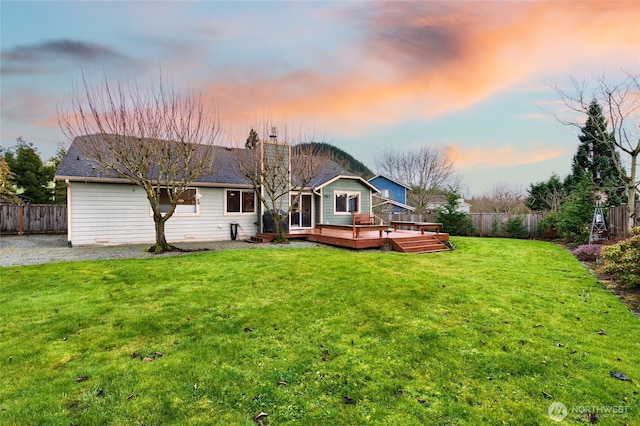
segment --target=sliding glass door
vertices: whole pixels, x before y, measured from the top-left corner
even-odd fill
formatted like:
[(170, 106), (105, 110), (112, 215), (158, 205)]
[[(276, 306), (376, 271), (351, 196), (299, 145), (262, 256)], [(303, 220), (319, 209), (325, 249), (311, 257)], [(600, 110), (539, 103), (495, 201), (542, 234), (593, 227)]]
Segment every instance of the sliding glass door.
[(290, 229), (301, 228), (310, 228), (313, 226), (312, 207), (312, 201), (313, 199), (312, 194), (300, 194), (298, 198), (296, 194), (292, 194), (291, 197), (292, 208), (290, 220)]

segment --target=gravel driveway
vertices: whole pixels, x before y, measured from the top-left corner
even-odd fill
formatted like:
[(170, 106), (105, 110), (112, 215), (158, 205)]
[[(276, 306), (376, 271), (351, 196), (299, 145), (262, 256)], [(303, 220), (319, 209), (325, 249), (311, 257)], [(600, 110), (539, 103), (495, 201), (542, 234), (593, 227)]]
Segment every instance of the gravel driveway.
[[(32, 235), (28, 236), (0, 236), (0, 267), (87, 260), (99, 260), (158, 257), (158, 255), (144, 252), (144, 248), (149, 246), (149, 244), (106, 246), (82, 246), (70, 248), (67, 245), (66, 235)], [(276, 248), (280, 249), (310, 247), (317, 247), (318, 244), (305, 241), (294, 241), (286, 245), (262, 244), (253, 244), (242, 241), (218, 241), (216, 242), (202, 242), (176, 243), (178, 247), (187, 250), (217, 250), (240, 249), (259, 249)], [(181, 252), (170, 252), (159, 256), (171, 256), (189, 254)]]

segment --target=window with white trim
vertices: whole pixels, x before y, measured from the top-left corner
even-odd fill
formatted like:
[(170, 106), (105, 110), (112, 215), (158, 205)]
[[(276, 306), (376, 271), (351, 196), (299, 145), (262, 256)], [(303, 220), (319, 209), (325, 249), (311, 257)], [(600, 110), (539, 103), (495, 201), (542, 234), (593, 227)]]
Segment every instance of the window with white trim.
[(255, 213), (255, 194), (253, 190), (226, 190), (226, 206), (225, 210), (226, 214), (251, 214)]
[[(194, 215), (199, 213), (198, 208), (198, 201), (200, 197), (197, 188), (190, 188), (183, 191), (178, 198), (174, 215)], [(171, 206), (167, 188), (160, 188), (159, 194), (160, 200), (160, 212), (165, 215), (169, 210)]]
[(337, 214), (347, 214), (358, 213), (360, 210), (360, 192), (339, 191), (335, 191), (334, 194), (334, 212)]

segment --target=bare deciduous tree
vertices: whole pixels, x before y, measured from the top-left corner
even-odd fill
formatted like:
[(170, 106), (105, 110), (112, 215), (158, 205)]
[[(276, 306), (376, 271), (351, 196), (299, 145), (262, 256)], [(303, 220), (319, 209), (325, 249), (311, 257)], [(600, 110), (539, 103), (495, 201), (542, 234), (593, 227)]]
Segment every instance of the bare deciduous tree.
[(437, 148), (424, 146), (419, 148), (402, 152), (391, 150), (385, 150), (380, 157), (376, 157), (375, 161), (377, 172), (410, 188), (408, 203), (416, 208), (415, 212), (419, 214), (425, 212), (433, 195), (444, 192), (449, 187), (459, 187), (460, 178), (452, 162), (445, 152)]
[[(597, 129), (593, 137), (598, 137), (598, 134), (612, 135), (615, 147), (624, 153), (615, 163), (620, 175), (624, 177), (626, 183), (628, 227), (633, 227), (636, 222), (635, 213), (635, 205), (640, 184), (640, 178), (638, 174), (638, 157), (640, 153), (640, 75), (627, 73), (625, 78), (621, 81), (616, 83), (611, 83), (603, 76), (590, 83), (580, 82), (572, 77), (573, 88), (567, 91), (557, 87), (556, 90), (563, 104), (572, 111), (587, 114), (591, 103), (594, 99), (601, 105), (607, 121), (603, 124), (606, 128)], [(580, 123), (559, 117), (556, 113), (556, 119), (564, 124), (582, 128)], [(612, 154), (613, 160), (618, 158)]]
[[(300, 201), (301, 191), (309, 190), (309, 186), (320, 174), (325, 168), (331, 157), (328, 151), (317, 148), (313, 141), (313, 135), (305, 135), (302, 131), (294, 138), (289, 138), (286, 125), (280, 125), (277, 130), (280, 135), (276, 134), (276, 127), (265, 122), (262, 133), (263, 137), (259, 139), (254, 148), (249, 147), (244, 150), (236, 150), (237, 160), (241, 174), (251, 183), (261, 204), (271, 216), (277, 236), (275, 242), (286, 242), (285, 221)], [(268, 140), (264, 135), (269, 135)], [(279, 138), (285, 141), (278, 141)]]
[(553, 212), (559, 211), (561, 207), (565, 201), (567, 197), (566, 192), (562, 191), (557, 188), (551, 188), (549, 192), (548, 192), (542, 196), (543, 201), (548, 205), (548, 211)]
[[(158, 253), (176, 248), (167, 243), (165, 235), (165, 223), (172, 217), (179, 201), (187, 189), (197, 178), (211, 170), (215, 152), (213, 147), (219, 136), (218, 114), (206, 111), (201, 96), (188, 91), (181, 93), (165, 85), (160, 77), (158, 84), (151, 83), (147, 88), (135, 83), (126, 83), (120, 80), (110, 84), (105, 74), (98, 85), (92, 85), (83, 74), (81, 89), (74, 89), (71, 99), (71, 110), (58, 110), (58, 121), (63, 132), (87, 157), (98, 165), (105, 176), (126, 179), (144, 189), (152, 210), (155, 227), (156, 242), (149, 250)], [(170, 206), (164, 212), (161, 208), (161, 199)]]
[(528, 212), (529, 210), (525, 203), (526, 195), (525, 191), (519, 187), (514, 187), (506, 183), (497, 183), (490, 190), (478, 198), (473, 198), (470, 202), (476, 212), (488, 213), (489, 212), (495, 213), (516, 214), (520, 214)]

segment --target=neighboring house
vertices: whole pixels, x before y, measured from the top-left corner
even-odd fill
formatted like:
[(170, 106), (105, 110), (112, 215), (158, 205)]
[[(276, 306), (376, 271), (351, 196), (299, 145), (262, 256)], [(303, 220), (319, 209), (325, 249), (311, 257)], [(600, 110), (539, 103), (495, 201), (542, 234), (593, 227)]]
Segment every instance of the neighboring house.
[(407, 204), (407, 192), (410, 188), (395, 181), (385, 176), (378, 175), (368, 180), (369, 182), (381, 191), (377, 194), (373, 194), (374, 199), (373, 203), (374, 211), (382, 213), (391, 214), (408, 213), (413, 212), (415, 208)]
[[(68, 242), (74, 245), (141, 243), (153, 243), (155, 239), (155, 229), (150, 206), (144, 190), (125, 179), (108, 176), (82, 153), (74, 141), (58, 168), (55, 179), (67, 182), (67, 194)], [(171, 218), (166, 222), (165, 233), (168, 242), (231, 240), (231, 224), (237, 224), (239, 235), (246, 238), (262, 231), (264, 206), (260, 205), (253, 188), (240, 171), (238, 160), (244, 150), (216, 147), (215, 159), (212, 172), (198, 178), (188, 190)], [(372, 194), (379, 191), (374, 186), (359, 176), (346, 171), (336, 163), (329, 160), (320, 174), (305, 188), (297, 188), (301, 198), (288, 219), (289, 229), (312, 229), (317, 224), (351, 224), (353, 213), (370, 213), (372, 209)]]
[[(427, 209), (432, 211), (436, 211), (446, 203), (446, 196), (442, 195), (434, 195), (427, 204)], [(462, 198), (458, 199), (458, 204), (457, 211), (469, 214), (470, 213), (471, 205)]]

